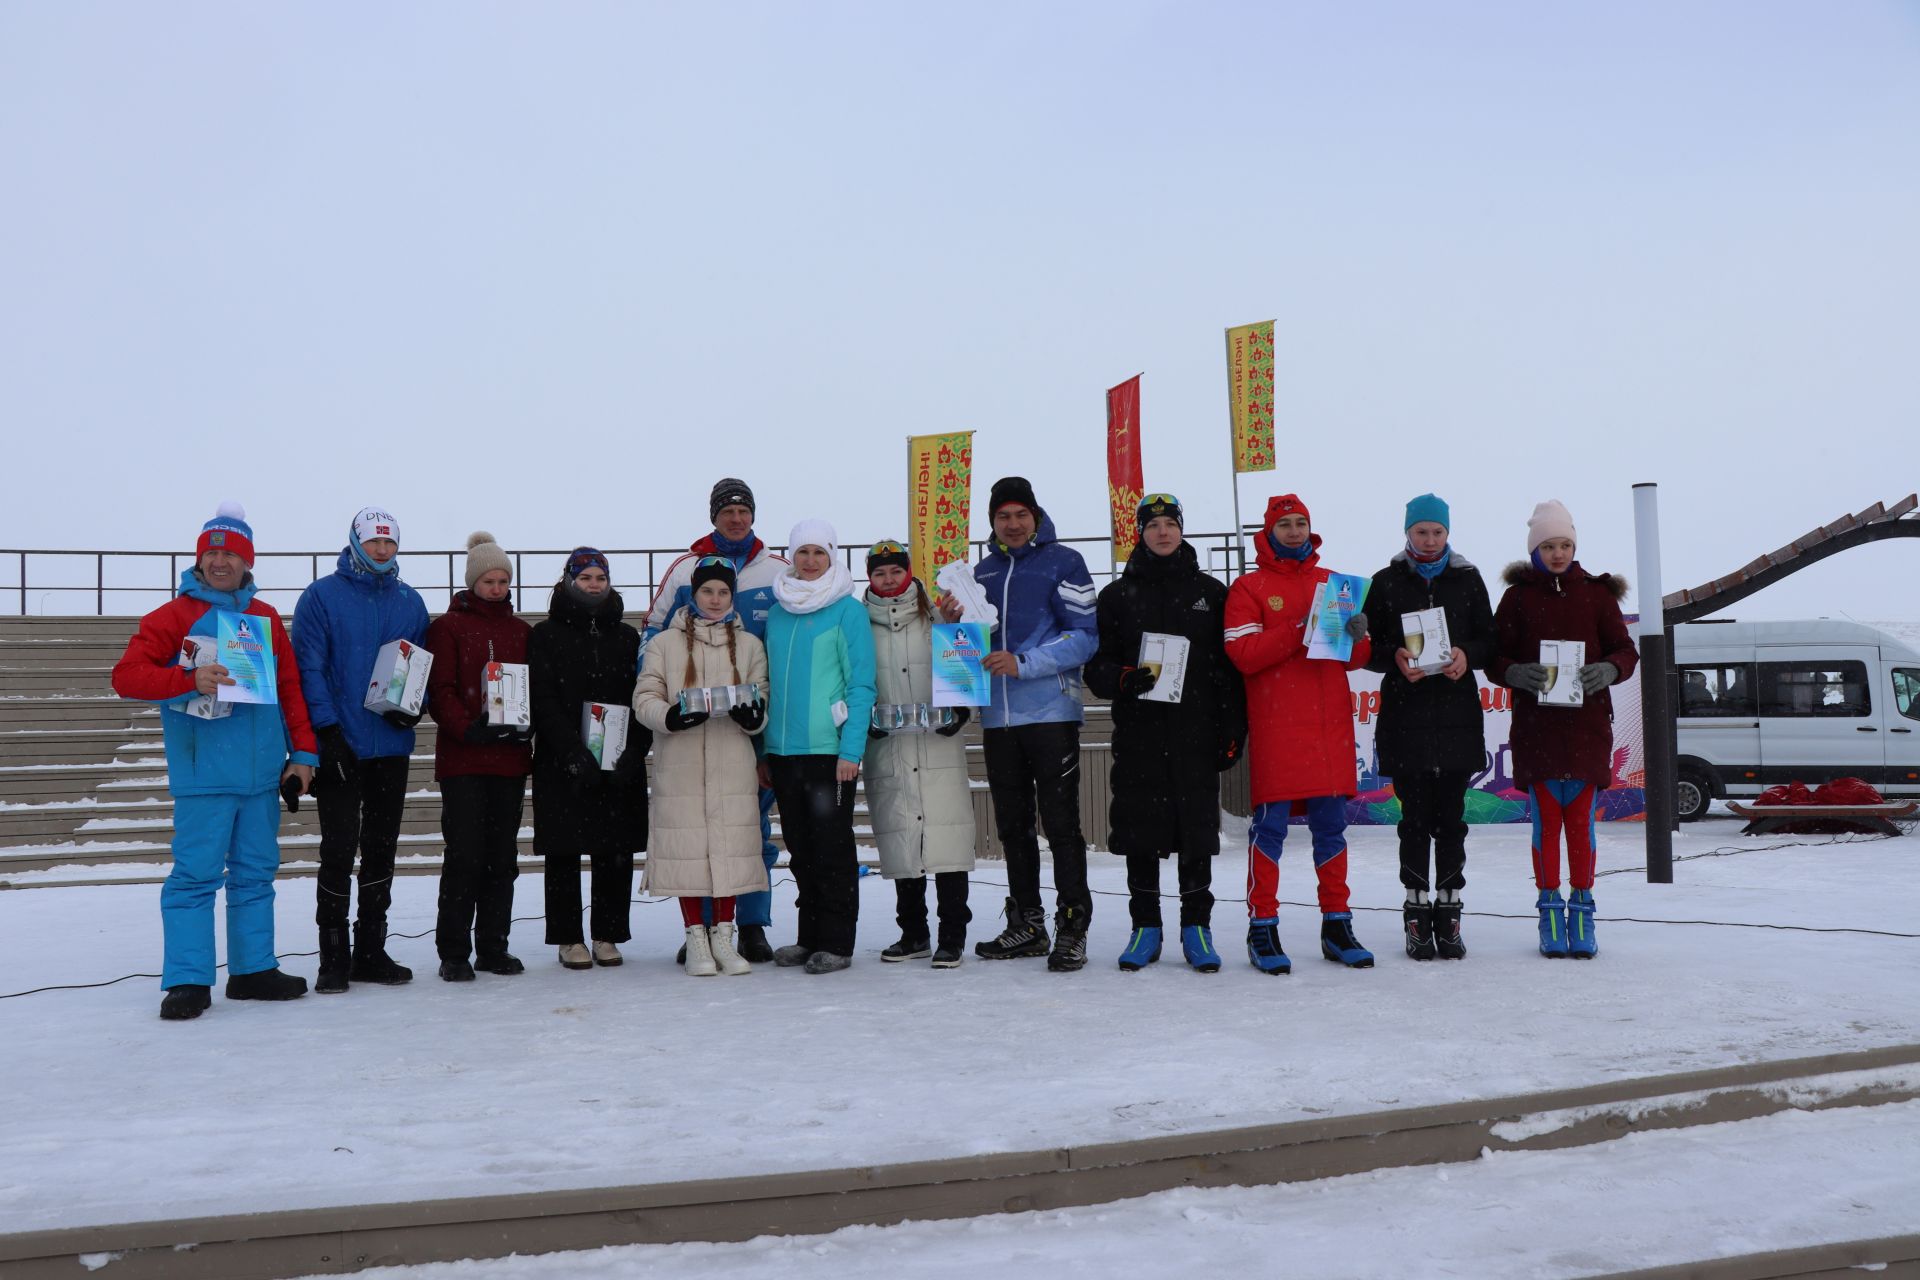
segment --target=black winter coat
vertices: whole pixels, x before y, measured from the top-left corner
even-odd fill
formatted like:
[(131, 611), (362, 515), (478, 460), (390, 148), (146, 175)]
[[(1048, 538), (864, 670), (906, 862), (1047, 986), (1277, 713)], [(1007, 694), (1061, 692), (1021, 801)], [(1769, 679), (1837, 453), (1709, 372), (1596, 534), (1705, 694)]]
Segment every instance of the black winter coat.
[[(1478, 569), (1455, 552), (1446, 569), (1431, 582), (1419, 575), (1404, 551), (1373, 576), (1365, 606), (1374, 647), (1367, 668), (1383, 674), (1382, 701), (1375, 732), (1380, 772), (1389, 777), (1440, 770), (1475, 774), (1487, 766), (1483, 712), (1474, 671), (1484, 670), (1495, 655), (1496, 637), (1490, 596)], [(1414, 683), (1401, 674), (1394, 656), (1404, 644), (1403, 614), (1430, 608), (1445, 608), (1451, 643), (1466, 653), (1470, 670), (1457, 681), (1435, 672)]]
[[(1201, 570), (1191, 546), (1184, 543), (1171, 557), (1156, 557), (1142, 544), (1136, 548), (1122, 575), (1100, 592), (1097, 607), (1099, 646), (1085, 669), (1085, 680), (1094, 694), (1112, 700), (1111, 849), (1117, 854), (1219, 851), (1219, 774), (1245, 745), (1247, 721), (1243, 680), (1225, 654), (1223, 632), (1227, 586)], [(1144, 632), (1185, 636), (1190, 642), (1183, 697), (1179, 703), (1160, 703), (1120, 694), (1122, 672), (1137, 665)]]
[(587, 855), (645, 851), (647, 831), (647, 790), (645, 758), (651, 746), (652, 734), (632, 718), (621, 768), (574, 778), (566, 771), (566, 763), (583, 745), (580, 729), (583, 706), (590, 701), (631, 708), (641, 645), (638, 631), (623, 622), (624, 607), (619, 593), (610, 589), (596, 610), (578, 601), (562, 586), (555, 586), (547, 618), (533, 628), (529, 653), (535, 749), (532, 774), (536, 853), (541, 854), (572, 852)]

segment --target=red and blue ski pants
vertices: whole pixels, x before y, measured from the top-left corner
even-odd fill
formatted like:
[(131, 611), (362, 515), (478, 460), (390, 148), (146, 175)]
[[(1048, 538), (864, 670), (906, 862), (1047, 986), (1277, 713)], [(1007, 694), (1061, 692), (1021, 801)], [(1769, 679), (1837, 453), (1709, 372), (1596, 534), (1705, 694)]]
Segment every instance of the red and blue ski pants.
[(1318, 903), (1323, 914), (1349, 910), (1349, 892), (1347, 882), (1347, 847), (1344, 834), (1347, 823), (1347, 798), (1329, 795), (1300, 801), (1279, 801), (1256, 805), (1251, 818), (1247, 886), (1249, 916), (1257, 920), (1273, 920), (1278, 914), (1278, 871), (1289, 820), (1298, 805), (1303, 809), (1311, 838), (1313, 859), (1318, 879)]
[(1561, 874), (1560, 842), (1564, 830), (1567, 847), (1568, 878), (1572, 889), (1591, 889), (1594, 885), (1596, 858), (1595, 819), (1597, 788), (1591, 783), (1576, 779), (1542, 781), (1534, 785), (1531, 794), (1533, 812), (1532, 851), (1536, 887), (1542, 891), (1559, 889)]

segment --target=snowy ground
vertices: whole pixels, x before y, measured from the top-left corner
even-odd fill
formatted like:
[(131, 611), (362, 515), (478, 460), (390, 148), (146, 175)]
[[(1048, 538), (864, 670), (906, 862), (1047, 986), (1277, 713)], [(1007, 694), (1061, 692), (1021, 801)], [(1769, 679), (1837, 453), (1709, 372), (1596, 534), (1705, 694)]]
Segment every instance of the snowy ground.
[[(1242, 854), (1224, 854), (1217, 865), (1224, 972), (1202, 977), (1172, 959), (1138, 975), (1114, 970), (1128, 926), (1119, 860), (1095, 854), (1094, 963), (1082, 975), (1050, 975), (1039, 962), (969, 963), (955, 972), (878, 964), (876, 950), (893, 938), (890, 886), (864, 879), (860, 954), (851, 972), (819, 977), (767, 968), (744, 978), (689, 979), (671, 965), (680, 926), (671, 903), (637, 903), (627, 966), (578, 974), (559, 970), (536, 922), (515, 926), (526, 975), (453, 987), (435, 979), (429, 938), (391, 943), (417, 982), (276, 1006), (222, 1002), (193, 1024), (160, 1023), (155, 981), (0, 999), (0, 1091), (16, 1101), (0, 1131), (0, 1231), (281, 1208), (645, 1182), (1039, 1148), (1451, 1101), (1920, 1039), (1919, 941), (1850, 930), (1918, 931), (1912, 839), (1781, 846), (1713, 821), (1680, 838), (1681, 861), (1675, 886), (1648, 886), (1637, 872), (1600, 880), (1600, 960), (1552, 963), (1536, 956), (1524, 828), (1476, 829), (1470, 845), (1466, 963), (1415, 964), (1396, 953), (1398, 888), (1391, 831), (1354, 829), (1352, 866), (1361, 937), (1382, 955), (1377, 969), (1352, 973), (1317, 959), (1312, 908), (1287, 906), (1281, 928), (1298, 966), (1289, 979), (1262, 977), (1240, 959)], [(0, 993), (157, 969), (156, 887), (45, 888), (0, 894)], [(282, 951), (312, 951), (311, 881), (281, 885)], [(394, 930), (430, 931), (435, 881), (398, 880)], [(975, 938), (992, 933), (1004, 868), (985, 863), (975, 875)], [(1638, 826), (1602, 828), (1602, 870), (1638, 863)], [(1283, 893), (1303, 904), (1312, 873), (1295, 846), (1283, 871)], [(517, 915), (540, 912), (539, 878), (521, 877)], [(791, 885), (781, 885), (776, 920), (790, 923)], [(311, 976), (313, 959), (288, 956), (288, 969)], [(1179, 1198), (1171, 1222), (1204, 1204)]]
[(1144, 1260), (1221, 1274), (1267, 1275), (1284, 1259), (1281, 1273), (1339, 1280), (1397, 1274), (1489, 1280), (1589, 1275), (1920, 1231), (1920, 1180), (1912, 1154), (1920, 1140), (1920, 1102), (1820, 1113), (1791, 1112), (1742, 1123), (1635, 1134), (1609, 1144), (1560, 1152), (1490, 1153), (1472, 1164), (1407, 1168), (1284, 1186), (1172, 1191), (1095, 1207), (839, 1230), (829, 1235), (647, 1246), (365, 1271), (362, 1280), (612, 1280), (639, 1275), (677, 1280), (845, 1280), (910, 1275), (916, 1280), (969, 1280), (1001, 1274), (1132, 1276)]

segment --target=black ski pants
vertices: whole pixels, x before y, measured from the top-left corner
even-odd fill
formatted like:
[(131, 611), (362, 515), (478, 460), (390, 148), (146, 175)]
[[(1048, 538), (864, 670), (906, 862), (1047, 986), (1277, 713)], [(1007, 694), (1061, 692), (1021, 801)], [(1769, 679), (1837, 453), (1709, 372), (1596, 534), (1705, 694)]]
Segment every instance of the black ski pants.
[[(591, 909), (588, 927), (593, 940), (614, 943), (629, 942), (634, 856), (632, 851), (609, 851), (592, 853), (590, 880)], [(572, 851), (543, 854), (546, 907), (545, 942), (559, 946), (585, 943), (581, 922), (583, 909), (579, 852)]]
[[(1210, 926), (1214, 897), (1211, 891), (1212, 852), (1184, 851), (1175, 855), (1180, 895), (1180, 926)], [(1163, 928), (1160, 891), (1162, 857), (1156, 854), (1133, 854), (1126, 858), (1131, 923), (1135, 927)]]
[[(940, 944), (957, 948), (963, 945), (972, 916), (968, 905), (969, 883), (967, 873), (960, 871), (938, 872), (934, 877), (938, 914)], [(920, 876), (894, 880), (897, 908), (896, 919), (904, 938), (930, 938), (927, 884), (927, 877)]]
[[(1466, 771), (1430, 770), (1393, 776), (1392, 781), (1403, 811), (1398, 830), (1402, 887), (1433, 892), (1458, 891), (1464, 887), (1465, 844), (1468, 828), (1464, 818), (1465, 793), (1472, 775)], [(1429, 848), (1434, 878), (1429, 880)]]
[(832, 755), (767, 756), (780, 816), (782, 834), (796, 886), (797, 943), (812, 952), (817, 951), (850, 958), (854, 951), (858, 911), (858, 866), (853, 824), (856, 783), (836, 781), (838, 758)]
[(440, 779), (445, 857), (441, 878), (435, 939), (437, 952), (441, 960), (464, 961), (475, 948), (483, 958), (506, 954), (517, 875), (518, 835), (523, 812), (526, 777), (463, 775)]
[(1051, 854), (1058, 912), (1074, 911), (1083, 928), (1090, 919), (1092, 903), (1088, 887), (1086, 847), (1079, 812), (1079, 725), (1069, 721), (987, 729), (983, 734), (988, 780), (995, 816), (996, 831), (1007, 861), (1010, 894), (1023, 913), (1045, 912), (1041, 892), (1037, 823), (1045, 831)]
[(316, 774), (315, 796), (321, 831), (316, 920), (321, 929), (348, 925), (358, 854), (358, 925), (365, 931), (383, 934), (390, 904), (396, 847), (405, 804), (409, 759), (403, 756), (356, 760), (343, 777)]

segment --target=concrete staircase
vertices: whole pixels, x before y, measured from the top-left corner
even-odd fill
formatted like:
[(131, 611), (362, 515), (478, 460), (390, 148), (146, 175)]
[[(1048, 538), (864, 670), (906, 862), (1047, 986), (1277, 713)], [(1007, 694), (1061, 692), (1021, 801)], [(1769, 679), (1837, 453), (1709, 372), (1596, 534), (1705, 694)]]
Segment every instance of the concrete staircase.
[[(138, 621), (123, 617), (0, 617), (0, 889), (47, 883), (142, 882), (159, 880), (167, 872), (172, 823), (158, 708), (116, 698), (109, 677)], [(434, 723), (428, 718), (418, 728), (397, 868), (403, 874), (437, 873), (442, 853), (439, 792), (433, 776)], [(1104, 704), (1090, 702), (1082, 755), (1082, 822), (1090, 843), (1103, 847), (1107, 831), (1108, 720)], [(318, 843), (317, 813), (309, 798), (298, 813), (281, 817), (282, 874), (312, 874)], [(985, 781), (977, 721), (967, 729), (980, 856), (999, 857)], [(531, 848), (532, 810), (528, 801), (520, 845), (523, 870), (540, 868)], [(856, 826), (864, 826), (864, 797), (856, 813)]]

